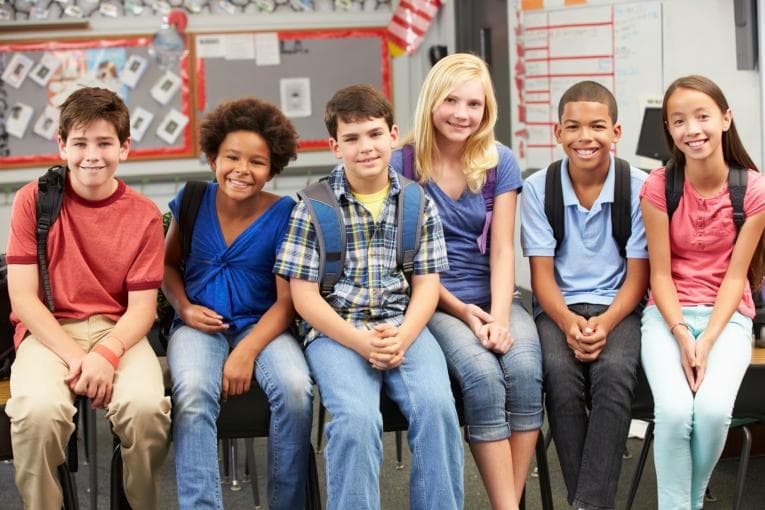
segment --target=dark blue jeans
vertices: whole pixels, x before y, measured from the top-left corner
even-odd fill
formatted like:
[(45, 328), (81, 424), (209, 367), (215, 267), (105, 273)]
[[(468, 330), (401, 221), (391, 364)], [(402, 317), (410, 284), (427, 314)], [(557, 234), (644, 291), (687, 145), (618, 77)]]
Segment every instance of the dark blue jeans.
[[(606, 346), (594, 362), (584, 363), (577, 360), (566, 342), (565, 335), (546, 314), (542, 313), (536, 319), (542, 349), (545, 398), (549, 421), (567, 490), (568, 502), (578, 508), (589, 510), (613, 509), (625, 445), (631, 419), (631, 406), (636, 380), (636, 372), (640, 354), (641, 325), (639, 313), (632, 313), (619, 323), (607, 337)], [(586, 318), (602, 314), (608, 307), (604, 305), (576, 304), (568, 308), (575, 313)]]

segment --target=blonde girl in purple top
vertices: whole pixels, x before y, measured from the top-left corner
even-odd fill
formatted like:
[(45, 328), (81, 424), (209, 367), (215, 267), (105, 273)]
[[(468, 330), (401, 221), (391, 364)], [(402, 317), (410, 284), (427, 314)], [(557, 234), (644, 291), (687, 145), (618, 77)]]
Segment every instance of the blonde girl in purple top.
[[(738, 137), (728, 103), (717, 85), (702, 76), (687, 76), (672, 82), (665, 94), (662, 108), (665, 136), (673, 154), (671, 162), (676, 171), (684, 171), (684, 189), (678, 207), (669, 221), (665, 196), (665, 169), (658, 169), (650, 175), (641, 192), (641, 204), (649, 250), (652, 296), (643, 316), (641, 359), (655, 399), (655, 452), (659, 509), (702, 509), (704, 493), (713, 469), (722, 451), (739, 385), (750, 362), (753, 312), (751, 288), (760, 286), (763, 274), (763, 262), (760, 242), (765, 224), (765, 179), (757, 170)], [(747, 169), (747, 189), (744, 200), (745, 221), (737, 235), (728, 188), (728, 173), (733, 166)]]

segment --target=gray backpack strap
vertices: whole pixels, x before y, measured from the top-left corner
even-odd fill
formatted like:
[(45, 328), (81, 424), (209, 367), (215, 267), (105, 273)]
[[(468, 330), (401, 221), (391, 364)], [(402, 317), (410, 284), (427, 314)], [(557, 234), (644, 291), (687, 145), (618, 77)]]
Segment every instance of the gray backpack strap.
[(328, 295), (332, 292), (343, 271), (345, 255), (346, 241), (345, 225), (337, 199), (327, 180), (323, 179), (306, 187), (298, 193), (299, 198), (304, 202), (310, 215), (310, 219), (316, 233), (319, 255), (319, 282), (322, 295)]
[(401, 188), (397, 198), (396, 256), (397, 267), (401, 267), (408, 281), (414, 269), (414, 260), (419, 249), (425, 205), (425, 194), (421, 187), (416, 183), (403, 176), (398, 176)]

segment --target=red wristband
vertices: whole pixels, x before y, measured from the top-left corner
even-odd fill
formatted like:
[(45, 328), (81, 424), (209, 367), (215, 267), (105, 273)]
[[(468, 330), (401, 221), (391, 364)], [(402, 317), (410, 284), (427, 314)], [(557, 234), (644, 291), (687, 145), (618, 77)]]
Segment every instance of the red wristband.
[(119, 363), (119, 357), (111, 350), (107, 347), (100, 344), (96, 344), (90, 351), (98, 354), (108, 361), (113, 367), (116, 371)]

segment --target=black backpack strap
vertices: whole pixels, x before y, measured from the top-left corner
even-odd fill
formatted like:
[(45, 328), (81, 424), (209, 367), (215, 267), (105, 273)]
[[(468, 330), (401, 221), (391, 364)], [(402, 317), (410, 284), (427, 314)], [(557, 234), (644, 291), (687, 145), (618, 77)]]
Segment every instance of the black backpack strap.
[(615, 168), (614, 201), (611, 209), (612, 233), (622, 258), (626, 258), (626, 246), (632, 232), (631, 227), (631, 172), (629, 163), (623, 159), (615, 158)]
[(299, 197), (305, 204), (310, 215), (310, 219), (315, 231), (319, 254), (319, 281), (321, 294), (326, 296), (332, 292), (343, 271), (344, 265), (346, 242), (345, 223), (336, 197), (327, 179), (323, 178), (298, 192)]
[(425, 193), (419, 185), (405, 177), (399, 176), (401, 189), (397, 197), (397, 219), (396, 242), (396, 252), (397, 266), (402, 268), (406, 278), (410, 281), (414, 268), (414, 260), (419, 248), (421, 236), (422, 223), (425, 207)]
[(736, 229), (736, 236), (737, 236), (746, 218), (744, 210), (744, 202), (747, 186), (747, 170), (739, 167), (730, 166), (728, 176), (728, 190), (733, 210), (733, 219)]
[(208, 183), (201, 181), (188, 181), (185, 186), (180, 205), (178, 222), (181, 246), (181, 259), (184, 263), (190, 253), (192, 236), (193, 230), (202, 200)]
[(545, 211), (548, 221), (553, 230), (554, 237), (556, 241), (556, 255), (562, 244), (565, 236), (564, 213), (564, 206), (561, 179), (562, 160), (558, 160), (549, 165), (546, 176), (545, 187), (545, 197), (544, 201)]
[(55, 311), (47, 263), (47, 240), (50, 229), (58, 217), (62, 206), (66, 179), (66, 168), (61, 166), (55, 166), (48, 169), (46, 173), (38, 179), (38, 196), (36, 204), (36, 226), (38, 269), (47, 307), (51, 312)]
[(684, 187), (684, 169), (676, 165), (673, 159), (669, 161), (665, 168), (665, 196), (669, 223), (671, 224), (672, 217), (678, 206), (683, 195)]

